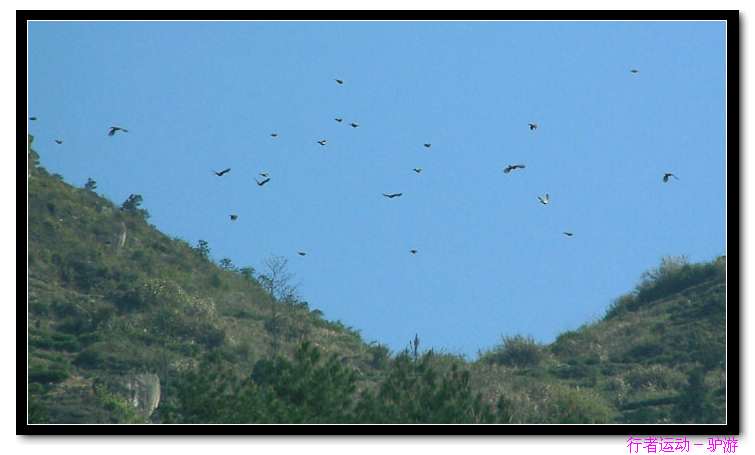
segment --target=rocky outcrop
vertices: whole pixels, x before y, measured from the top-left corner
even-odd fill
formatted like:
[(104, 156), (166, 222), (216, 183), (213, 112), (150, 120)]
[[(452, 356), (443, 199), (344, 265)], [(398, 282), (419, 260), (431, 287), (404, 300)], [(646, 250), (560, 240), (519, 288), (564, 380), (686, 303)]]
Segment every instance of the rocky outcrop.
[(160, 382), (159, 378), (156, 374), (148, 373), (143, 373), (131, 376), (126, 381), (126, 387), (130, 394), (130, 402), (145, 419), (149, 418), (159, 404), (160, 400)]

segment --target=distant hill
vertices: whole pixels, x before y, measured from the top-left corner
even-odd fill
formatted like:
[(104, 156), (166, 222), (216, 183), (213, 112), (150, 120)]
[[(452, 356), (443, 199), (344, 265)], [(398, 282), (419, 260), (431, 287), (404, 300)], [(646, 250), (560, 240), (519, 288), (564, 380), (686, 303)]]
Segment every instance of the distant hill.
[(622, 423), (725, 423), (726, 374), (725, 370), (726, 260), (723, 256), (711, 263), (690, 264), (683, 258), (665, 258), (657, 269), (645, 273), (635, 291), (619, 298), (610, 306), (604, 318), (575, 330), (563, 333), (551, 345), (541, 346), (524, 337), (509, 337), (499, 346), (483, 354), (474, 366), (477, 386), (496, 399), (502, 394), (512, 406), (512, 422), (527, 422), (537, 417), (543, 407), (556, 407), (565, 412), (558, 421), (580, 421), (587, 414), (603, 415), (607, 421)]
[(708, 264), (689, 264), (681, 258), (665, 259), (657, 269), (647, 273), (635, 291), (616, 300), (603, 319), (563, 334), (551, 345), (539, 345), (528, 337), (512, 336), (471, 362), (457, 356), (423, 350), (419, 344), (392, 355), (386, 346), (362, 340), (357, 330), (324, 319), (321, 311), (311, 310), (290, 285), (284, 258), (268, 258), (265, 271), (237, 267), (229, 260), (213, 263), (207, 242), (195, 245), (164, 235), (148, 223), (149, 214), (140, 207), (141, 197), (135, 193), (119, 207), (97, 194), (94, 180), (77, 189), (42, 168), (29, 136), (29, 168), (28, 317), (29, 415), (30, 423), (373, 422), (541, 423), (546, 422), (604, 423), (609, 422), (724, 422), (725, 257)]

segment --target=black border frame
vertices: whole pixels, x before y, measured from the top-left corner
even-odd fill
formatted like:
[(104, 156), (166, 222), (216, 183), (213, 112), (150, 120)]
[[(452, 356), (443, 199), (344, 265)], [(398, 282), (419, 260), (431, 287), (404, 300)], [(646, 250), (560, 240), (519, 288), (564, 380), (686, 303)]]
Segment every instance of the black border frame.
[[(741, 346), (740, 255), (740, 122), (740, 16), (737, 10), (682, 11), (666, 10), (558, 11), (501, 11), (479, 10), (451, 11), (389, 10), (339, 11), (219, 11), (132, 10), (128, 11), (80, 10), (16, 10), (17, 120), (17, 207), (27, 211), (26, 167), (25, 152), (27, 141), (27, 22), (42, 20), (142, 20), (147, 21), (176, 20), (396, 20), (496, 21), (501, 20), (561, 21), (576, 20), (705, 20), (726, 22), (727, 144), (726, 154), (727, 170), (727, 266), (727, 298), (727, 424), (591, 424), (453, 425), (230, 425), (166, 425), (27, 424), (27, 350), (26, 301), (17, 297), (16, 382), (16, 435), (341, 435), (413, 435), (417, 436), (498, 435), (735, 435), (741, 434), (740, 383)], [(17, 248), (17, 270), (23, 270), (28, 263), (28, 246)], [(28, 233), (28, 216), (18, 216), (18, 232)], [(26, 239), (17, 238), (18, 246)]]

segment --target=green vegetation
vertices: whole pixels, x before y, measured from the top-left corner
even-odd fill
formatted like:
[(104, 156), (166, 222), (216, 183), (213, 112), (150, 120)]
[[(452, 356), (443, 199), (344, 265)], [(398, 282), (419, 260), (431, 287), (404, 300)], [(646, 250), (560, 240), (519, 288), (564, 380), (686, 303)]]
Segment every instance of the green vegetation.
[[(634, 291), (615, 300), (603, 319), (560, 335), (553, 344), (543, 345), (524, 335), (508, 336), (473, 362), (453, 355), (420, 350), (417, 337), (405, 352), (393, 353), (383, 344), (364, 342), (358, 332), (338, 321), (329, 321), (300, 297), (284, 257), (266, 258), (262, 270), (234, 265), (230, 257), (214, 264), (209, 243), (201, 239), (193, 246), (181, 239), (167, 237), (148, 224), (142, 197), (134, 193), (119, 207), (95, 193), (96, 183), (90, 178), (83, 188), (74, 188), (42, 168), (29, 138), (29, 284), (28, 288), (29, 418), (31, 423), (213, 423), (260, 422), (315, 423), (662, 423), (723, 422), (725, 409), (725, 256), (709, 263), (691, 264), (684, 258), (664, 258), (658, 268), (645, 273)], [(159, 407), (144, 414), (133, 405), (140, 397), (130, 378), (148, 372), (160, 378)]]

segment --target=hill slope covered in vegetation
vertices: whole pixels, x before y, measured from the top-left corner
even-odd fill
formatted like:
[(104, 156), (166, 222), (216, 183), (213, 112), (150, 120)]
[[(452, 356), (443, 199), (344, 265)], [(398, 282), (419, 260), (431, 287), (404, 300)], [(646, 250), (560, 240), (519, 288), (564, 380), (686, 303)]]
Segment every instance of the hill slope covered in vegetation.
[(688, 264), (683, 258), (665, 259), (657, 269), (647, 273), (635, 291), (616, 300), (603, 319), (563, 334), (551, 345), (540, 345), (525, 336), (508, 337), (472, 362), (458, 356), (421, 350), (418, 341), (405, 351), (393, 354), (382, 344), (364, 342), (356, 330), (326, 319), (298, 296), (290, 284), (284, 258), (269, 258), (264, 271), (235, 267), (230, 260), (212, 263), (206, 241), (193, 246), (180, 239), (167, 237), (148, 223), (149, 214), (140, 208), (141, 196), (133, 195), (119, 207), (97, 195), (94, 180), (76, 189), (42, 168), (29, 140), (28, 326), (29, 423), (171, 423), (248, 422), (503, 423), (724, 422), (725, 400), (725, 257), (707, 264)]

